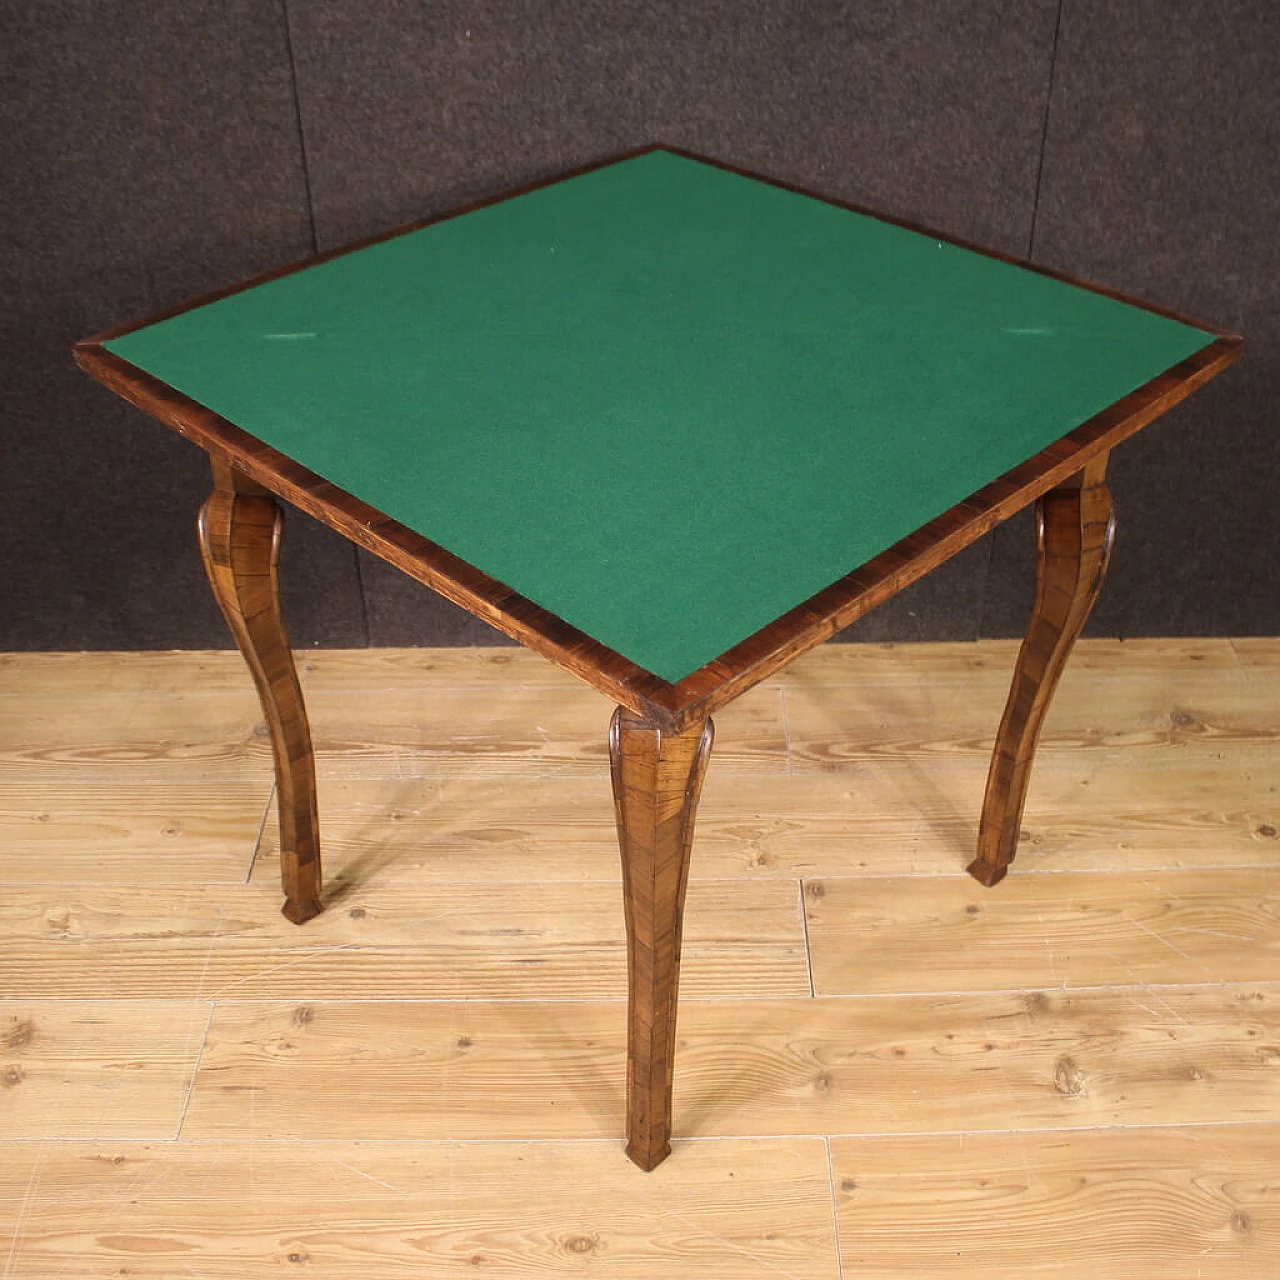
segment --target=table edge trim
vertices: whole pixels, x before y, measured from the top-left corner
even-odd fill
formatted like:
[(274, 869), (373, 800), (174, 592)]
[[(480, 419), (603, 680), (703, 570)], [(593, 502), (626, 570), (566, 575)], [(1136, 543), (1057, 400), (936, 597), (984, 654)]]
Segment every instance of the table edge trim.
[[(635, 712), (677, 728), (709, 714), (865, 614), (1172, 407), (1239, 357), (1244, 339), (1171, 310), (1045, 266), (673, 146), (656, 143), (613, 155), (259, 274), (82, 340), (72, 350), (81, 369), (129, 402), (350, 539)], [(242, 291), (390, 239), (655, 151), (665, 151), (894, 225), (1099, 294), (1202, 331), (1210, 342), (911, 534), (677, 682), (662, 679), (433, 542), (337, 487), (152, 375), (105, 348), (106, 342)]]

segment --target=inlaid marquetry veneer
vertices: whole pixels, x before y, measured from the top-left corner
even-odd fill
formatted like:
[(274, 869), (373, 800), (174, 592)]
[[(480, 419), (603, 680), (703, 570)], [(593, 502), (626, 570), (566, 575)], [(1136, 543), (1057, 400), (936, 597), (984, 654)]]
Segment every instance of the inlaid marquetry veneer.
[(75, 358), (95, 378), (209, 452), (215, 486), (199, 517), (200, 542), (212, 586), (256, 681), (275, 750), (286, 916), (301, 925), (324, 906), (310, 730), (278, 603), (279, 496), (594, 686), (616, 705), (608, 740), (623, 866), (629, 965), (628, 1154), (647, 1170), (668, 1154), (682, 912), (698, 794), (712, 750), (712, 713), (1031, 503), (1037, 503), (1039, 590), (996, 743), (971, 872), (988, 886), (1001, 880), (1014, 854), (1037, 734), (1063, 667), (1101, 586), (1115, 529), (1105, 472), (1109, 451), (1235, 360), (1241, 339), (1130, 298), (695, 156), (651, 147), (252, 280), (77, 345)]

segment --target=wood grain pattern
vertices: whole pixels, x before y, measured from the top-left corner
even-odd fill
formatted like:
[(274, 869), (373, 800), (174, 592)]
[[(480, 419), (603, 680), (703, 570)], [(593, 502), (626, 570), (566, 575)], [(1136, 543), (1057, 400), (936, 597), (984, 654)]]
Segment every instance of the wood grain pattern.
[[(6, 866), (87, 868), (100, 848), (99, 886), (64, 874), (0, 894), (0, 995), (36, 1028), (0, 1056), (26, 1073), (0, 1093), (0, 1267), (14, 1277), (248, 1275), (293, 1268), (371, 1280), (411, 1273), (839, 1276), (830, 1200), (836, 1194), (845, 1276), (1206, 1276), (1267, 1280), (1280, 1272), (1277, 1063), (1278, 641), (1081, 641), (1044, 730), (1018, 874), (988, 894), (961, 872), (1015, 644), (826, 647), (781, 675), (770, 768), (722, 770), (730, 707), (699, 807), (684, 951), (672, 1157), (646, 1176), (618, 1157), (626, 1031), (624, 938), (604, 767), (545, 778), (525, 754), (471, 776), (467, 754), (396, 777), (321, 780), (339, 839), (329, 848), (332, 906), (300, 933), (280, 917), (267, 847), (250, 884), (202, 884), (209, 864), (145, 846), (145, 834), (226, 784), (261, 816), (269, 749), (238, 654), (7, 655), (0, 662), (0, 774)], [(409, 723), (377, 708), (507, 693), (488, 653), (298, 655), (342, 743), (363, 699), (376, 723)], [(571, 686), (541, 659), (512, 652), (510, 691), (532, 724), (547, 724)], [(798, 874), (824, 886), (806, 904), (818, 987), (856, 993), (810, 997)], [(186, 1061), (201, 1061), (182, 1131), (171, 1139)], [(213, 1024), (184, 1033), (177, 1018), (213, 1005)], [(61, 845), (32, 814), (69, 823)], [(553, 737), (578, 735), (574, 717), (554, 721)], [(506, 727), (494, 721), (488, 744), (500, 758)], [(569, 759), (574, 744), (551, 741), (547, 759)], [(225, 819), (208, 810), (210, 842)]]
[(143, 782), (77, 780), (12, 782), (0, 775), (0, 839), (6, 884), (143, 884), (208, 882), (243, 883), (251, 866), (271, 794), (269, 781), (232, 778), (217, 782), (174, 780)]
[(684, 902), (687, 887), (695, 814), (714, 734), (710, 720), (676, 734), (619, 706), (611, 723), (609, 742), (622, 871), (628, 961), (627, 1154), (642, 1170), (651, 1170), (670, 1153), (672, 1093)]
[[(517, 767), (509, 772), (476, 777), (341, 778), (321, 776), (318, 793), (325, 818), (326, 860), (330, 875), (368, 885), (393, 881), (403, 886), (454, 883), (524, 884), (534, 866), (542, 883), (592, 881), (619, 884), (619, 861), (616, 851), (616, 818), (605, 769), (582, 776), (547, 775)], [(260, 856), (253, 868), (254, 881), (269, 877), (274, 836), (264, 830)], [(708, 869), (703, 840), (699, 841), (699, 873), (707, 877), (720, 873)]]
[(1277, 679), (1280, 675), (1280, 648), (1274, 637), (1241, 637), (1231, 640), (1232, 651), (1246, 676), (1260, 684)]
[(770, 1001), (690, 1002), (683, 1010), (677, 1131), (693, 1136), (764, 1133), (869, 1134), (1021, 1129), (1037, 1134), (1063, 1129), (1183, 1123), (1227, 1124), (1276, 1119), (1280, 1112), (1280, 1085), (1273, 1070), (1280, 1027), (1280, 987), (1267, 983), (1196, 987), (1130, 987), (1072, 992), (1036, 988), (1002, 992)]
[[(22, 994), (37, 997), (187, 998), (518, 999), (622, 999), (626, 991), (625, 935), (615, 884), (540, 884), (532, 867), (525, 882), (497, 892), (488, 884), (362, 886), (358, 881), (331, 877), (331, 906), (303, 933), (273, 912), (271, 886), (46, 887), (13, 889), (0, 898), (0, 929), (6, 962), (22, 975)], [(684, 986), (691, 995), (804, 995), (810, 989), (796, 882), (695, 882), (690, 890), (684, 954)]]
[[(985, 639), (978, 641), (839, 643), (823, 646), (803, 656), (778, 673), (774, 683), (789, 691), (794, 687), (913, 683), (926, 688), (957, 685), (965, 689), (984, 688), (991, 681), (1002, 695), (1022, 641), (1015, 639)], [(1127, 676), (1159, 680), (1195, 672), (1240, 676), (1241, 660), (1237, 651), (1242, 641), (1219, 637), (1135, 638), (1088, 637), (1080, 640), (1073, 651), (1072, 674), (1090, 674), (1118, 682)]]
[[(1038, 767), (1100, 770), (1131, 767), (1265, 769), (1273, 758), (1278, 738), (1275, 724), (1257, 689), (1242, 670), (1206, 670), (1197, 664), (1176, 673), (1144, 670), (1139, 660), (1118, 665), (1109, 677), (1074, 670), (1046, 720), (1037, 751)], [(933, 773), (954, 766), (987, 771), (1008, 676), (999, 667), (976, 677), (971, 689), (952, 683), (910, 682), (828, 686), (815, 682), (805, 687), (804, 696), (787, 687), (787, 730), (793, 770), (855, 771), (895, 760)]]
[[(428, 681), (443, 687), (552, 688), (586, 697), (581, 681), (522, 646), (505, 645), (452, 648), (378, 648), (309, 650), (295, 655), (304, 689), (310, 692), (413, 690)], [(882, 684), (985, 689), (988, 683), (1003, 697), (1021, 641), (1017, 639), (986, 639), (978, 641), (847, 643), (819, 646), (787, 666), (771, 681), (771, 687), (790, 690), (796, 687)], [(1262, 637), (1145, 637), (1121, 638), (1095, 636), (1078, 640), (1072, 655), (1072, 673), (1109, 679), (1144, 678), (1154, 682), (1191, 674), (1240, 676), (1246, 663), (1275, 666), (1275, 641)], [(56, 691), (79, 670), (94, 668), (92, 679), (145, 682), (146, 686), (184, 688), (176, 664), (188, 661), (198, 664), (203, 679), (233, 688), (238, 669), (225, 652), (186, 651), (170, 654), (32, 654), (30, 667), (23, 666), (22, 687), (31, 691), (33, 679)], [(0, 655), (0, 692), (5, 692), (5, 655)], [(131, 668), (146, 675), (129, 675)]]
[(831, 1143), (844, 1275), (864, 1280), (895, 1280), (906, 1275), (942, 1276), (959, 1280), (1023, 1280), (1030, 1275), (1072, 1280), (1090, 1276), (1136, 1280), (1194, 1277), (1198, 1280), (1269, 1280), (1280, 1259), (1280, 1185), (1275, 1176), (1280, 1124), (1227, 1128), (1180, 1128), (1053, 1135), (951, 1135), (906, 1139), (836, 1139)]
[[(728, 702), (928, 572), (1169, 409), (1238, 358), (1242, 339), (1180, 316), (1174, 317), (1218, 335), (1214, 342), (1153, 379), (909, 536), (673, 686), (639, 667), (440, 547), (310, 472), (172, 388), (106, 350), (103, 341), (338, 255), (329, 254), (265, 273), (134, 324), (122, 326), (78, 343), (74, 357), (83, 369), (111, 389), (228, 464), (580, 678), (635, 713), (673, 729), (699, 723)], [(1161, 314), (1175, 314), (1043, 267), (1018, 262), (1023, 267)], [(827, 201), (1006, 261), (1013, 259), (837, 200)], [(431, 218), (338, 250), (346, 253), (443, 219)], [(547, 184), (537, 183), (443, 215), (453, 217)], [(611, 163), (656, 149), (648, 146), (602, 162)], [(722, 164), (718, 166), (763, 181), (773, 180)], [(590, 171), (596, 164), (551, 181)], [(679, 152), (706, 163), (717, 163), (687, 152)]]
[[(320, 779), (328, 874), (362, 883), (445, 884), (462, 880), (521, 885), (534, 865), (542, 882), (618, 881), (618, 859), (611, 854), (616, 824), (607, 779), (598, 773), (584, 777), (542, 777), (523, 771), (477, 778)], [(974, 754), (967, 767), (919, 768), (911, 761), (878, 760), (872, 766), (842, 770), (750, 775), (711, 770), (700, 799), (693, 874), (702, 878), (784, 878), (859, 875), (949, 875), (966, 865), (983, 786), (981, 758)], [(1280, 824), (1280, 784), (1265, 768), (1151, 768), (1121, 763), (1053, 768), (1042, 761), (1021, 828), (1021, 873), (1068, 870), (1160, 870), (1199, 866), (1209, 843), (1220, 867), (1279, 866)], [(275, 873), (276, 836), (268, 824), (251, 877), (264, 885)], [(167, 876), (172, 867), (154, 858), (122, 863), (119, 879), (127, 879), (129, 865), (146, 869), (141, 879)], [(6, 828), (4, 790), (0, 784), (0, 832), (21, 827)]]
[[(608, 714), (596, 693), (577, 682), (569, 690), (546, 684), (513, 684), (498, 692), (495, 686), (445, 685), (425, 681), (398, 690), (396, 698), (370, 698), (367, 690), (307, 687), (308, 708), (314, 727), (318, 774), (328, 778), (403, 777), (505, 778), (520, 775), (543, 778), (572, 777), (589, 786), (608, 776), (608, 748), (601, 726)], [(764, 686), (743, 695), (718, 722), (717, 767), (732, 773), (781, 773), (787, 769), (786, 736), (779, 690)]]
[[(572, 777), (583, 783), (607, 782), (608, 752), (600, 727), (607, 710), (593, 692), (575, 681), (569, 688), (518, 681), (506, 686), (439, 683), (430, 676), (373, 695), (367, 687), (309, 687), (302, 672), (318, 777), (336, 778), (432, 778)], [(234, 655), (239, 684), (225, 693), (200, 687), (199, 672), (206, 664), (174, 660), (194, 677), (188, 688), (141, 696), (121, 690), (97, 694), (78, 705), (50, 694), (17, 692), (0, 696), (0, 768), (33, 782), (135, 780), (141, 776), (185, 782), (230, 779), (257, 781), (272, 775), (270, 734), (242, 661)], [(784, 773), (789, 765), (780, 691), (765, 686), (745, 694), (719, 719), (718, 771), (736, 774)]]
[[(1041, 1131), (1113, 1126), (1249, 1123), (1280, 1118), (1280, 983), (995, 992), (955, 995), (686, 1000), (681, 1004), (674, 1123), (677, 1138), (1022, 1129)], [(277, 1003), (228, 1001), (216, 1008), (182, 1134), (187, 1139), (615, 1139), (622, 1107), (626, 1033), (622, 1003), (325, 1001)]]
[(281, 515), (272, 496), (216, 457), (212, 462), (214, 490), (200, 511), (198, 525), (200, 548), (211, 587), (255, 682), (270, 735), (275, 769), (281, 876), (285, 900), (282, 913), (295, 924), (302, 924), (321, 912), (322, 877), (314, 761), (307, 715), (281, 612), (278, 579)]
[(1010, 879), (998, 895), (967, 891), (949, 878), (812, 880), (805, 884), (809, 944), (817, 993), (858, 994), (889, 991), (994, 990), (1029, 986), (1067, 988), (1149, 982), (1247, 982), (1273, 979), (1280, 954), (1280, 897), (1270, 868), (1227, 870), (1205, 867), (1150, 875), (1134, 872), (1100, 874), (1068, 872)]
[(1021, 870), (1142, 870), (1150, 872), (1202, 866), (1204, 848), (1213, 847), (1220, 867), (1276, 866), (1280, 858), (1280, 844), (1274, 834), (1280, 821), (1280, 790), (1264, 765), (1260, 768), (1130, 768), (1050, 771), (1039, 765), (1037, 781), (1020, 829)]
[(646, 1180), (607, 1143), (503, 1144), (232, 1143), (0, 1145), (0, 1253), (13, 1280), (116, 1276), (170, 1280), (192, 1276), (244, 1280), (294, 1272), (343, 1280), (389, 1280), (393, 1277), (597, 1275), (625, 1280), (740, 1280), (745, 1275), (785, 1276), (795, 1280), (834, 1280), (838, 1271), (825, 1147), (819, 1140), (680, 1143), (678, 1157)]
[(176, 782), (240, 779), (260, 780), (271, 775), (270, 745), (257, 699), (237, 655), (241, 687), (234, 692), (205, 694), (196, 689), (153, 697), (123, 692), (105, 692), (69, 704), (45, 694), (12, 693), (0, 698), (0, 768), (9, 779), (53, 784), (167, 779)]
[[(305, 691), (412, 690), (427, 681), (446, 687), (551, 687), (583, 695), (581, 681), (531, 651), (514, 644), (452, 648), (377, 648), (305, 650), (295, 654), (295, 664)], [(129, 693), (139, 696), (189, 692), (196, 685), (204, 692), (240, 690), (243, 686), (243, 667), (237, 653), (227, 650), (184, 650), (180, 651), (91, 651), (0, 653), (0, 695), (45, 693), (61, 697), (72, 691)], [(978, 641), (843, 643), (818, 648), (780, 671), (775, 682), (779, 688), (814, 680), (824, 686), (910, 679), (924, 685), (959, 683), (966, 687), (1011, 668), (1021, 641), (989, 639)], [(1072, 657), (1072, 673), (1094, 672), (1117, 677), (1122, 667), (1154, 677), (1191, 671), (1239, 672), (1252, 665), (1273, 670), (1277, 661), (1275, 640), (1264, 637), (1143, 637), (1127, 638), (1089, 637), (1078, 642)]]
[[(0, 702), (10, 695), (47, 695), (64, 701), (73, 691), (93, 695), (95, 699), (104, 693), (125, 694), (138, 698), (189, 693), (195, 687), (207, 693), (236, 691), (244, 688), (244, 668), (238, 653), (226, 650), (188, 650), (160, 651), (138, 650), (130, 651), (49, 651), (0, 654)], [(68, 710), (65, 700), (58, 711)]]
[(5, 1139), (58, 1140), (81, 1138), (176, 1139), (189, 1095), (212, 1007), (201, 1001), (32, 1001), (5, 999), (0, 1000), (0, 1115)]
[[(518, 650), (462, 651), (356, 651), (299, 655), (321, 770), (334, 778), (490, 774), (516, 768), (599, 779), (607, 753), (598, 735), (600, 704), (592, 693), (533, 654)], [(738, 700), (717, 718), (717, 780), (730, 773), (849, 772), (901, 758), (934, 771), (953, 762), (985, 769), (1017, 648), (1016, 642), (985, 641), (980, 644), (825, 646)], [(132, 690), (110, 654), (10, 655), (0, 673), (0, 766), (32, 780), (67, 779), (75, 769), (92, 778), (260, 778), (270, 769), (268, 736), (237, 654), (187, 653), (122, 657), (123, 672), (137, 672)], [(1067, 691), (1056, 699), (1037, 753), (1041, 769), (1084, 752), (1098, 769), (1155, 766), (1147, 746), (1166, 746), (1162, 767), (1218, 768), (1229, 756), (1263, 765), (1280, 736), (1250, 671), (1235, 659), (1231, 641), (1120, 641), (1085, 638), (1075, 646)], [(82, 703), (52, 693), (65, 678), (67, 692), (94, 693)], [(458, 715), (470, 705), (473, 723), (464, 726)], [(511, 682), (503, 689), (501, 673), (510, 664)]]
[(1105, 481), (1107, 453), (1092, 460), (1077, 477), (1078, 483), (1049, 491), (1036, 504), (1038, 583), (1032, 617), (1018, 657), (1006, 707), (996, 738), (979, 825), (977, 856), (967, 869), (983, 885), (991, 886), (1003, 879), (1016, 851), (1033, 760), (1042, 725), (1072, 649), (1100, 593), (1115, 538), (1115, 521), (1110, 493)]

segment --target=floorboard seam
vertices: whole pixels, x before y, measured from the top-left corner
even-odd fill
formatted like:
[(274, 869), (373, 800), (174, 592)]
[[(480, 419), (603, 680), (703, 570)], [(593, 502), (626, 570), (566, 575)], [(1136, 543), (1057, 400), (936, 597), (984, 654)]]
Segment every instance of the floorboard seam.
[(276, 786), (274, 781), (270, 788), (258, 829), (251, 855), (248, 869), (242, 883), (247, 886), (251, 884), (257, 859), (261, 850), (266, 827), (270, 817), (276, 794)]
[(179, 1118), (171, 1141), (177, 1141), (181, 1139), (183, 1129), (194, 1093), (216, 1006), (214, 1001), (210, 1001), (202, 1036), (192, 1064), (190, 1080)]
[(829, 1137), (824, 1135), (823, 1140), (826, 1156), (831, 1203), (833, 1238), (836, 1253), (837, 1275), (844, 1277), (843, 1257), (841, 1243), (837, 1194), (833, 1156)]
[(812, 956), (809, 927), (805, 898), (806, 883), (804, 877), (797, 881), (799, 900), (799, 908), (804, 934), (805, 957), (810, 990), (809, 994), (811, 998), (816, 998), (816, 989), (814, 981)]

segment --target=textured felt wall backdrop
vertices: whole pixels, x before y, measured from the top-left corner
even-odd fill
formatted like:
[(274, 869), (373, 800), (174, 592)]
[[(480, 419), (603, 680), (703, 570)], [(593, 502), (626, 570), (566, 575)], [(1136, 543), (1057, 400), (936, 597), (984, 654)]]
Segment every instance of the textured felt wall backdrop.
[[(214, 646), (228, 643), (201, 577), (190, 521), (206, 487), (200, 454), (92, 384), (69, 362), (74, 339), (311, 250), (654, 139), (683, 145), (1100, 279), (1245, 333), (1251, 344), (1242, 363), (1118, 453), (1114, 469), (1122, 532), (1112, 579), (1091, 629), (1112, 635), (1279, 631), (1276, 404), (1280, 402), (1280, 260), (1270, 218), (1280, 194), (1280, 10), (1268, 0), (958, 0), (726, 4), (577, 0), (410, 3), (406, 0), (210, 0), (27, 4), (1, 2), (0, 273), (6, 358), (0, 365), (0, 458), (8, 485), (0, 511), (0, 648)], [(296, 644), (441, 643), (495, 639), (494, 634), (302, 517), (293, 518), (286, 548), (286, 604)], [(857, 639), (1017, 634), (1029, 601), (1029, 531), (1019, 520), (978, 545), (855, 627)]]

